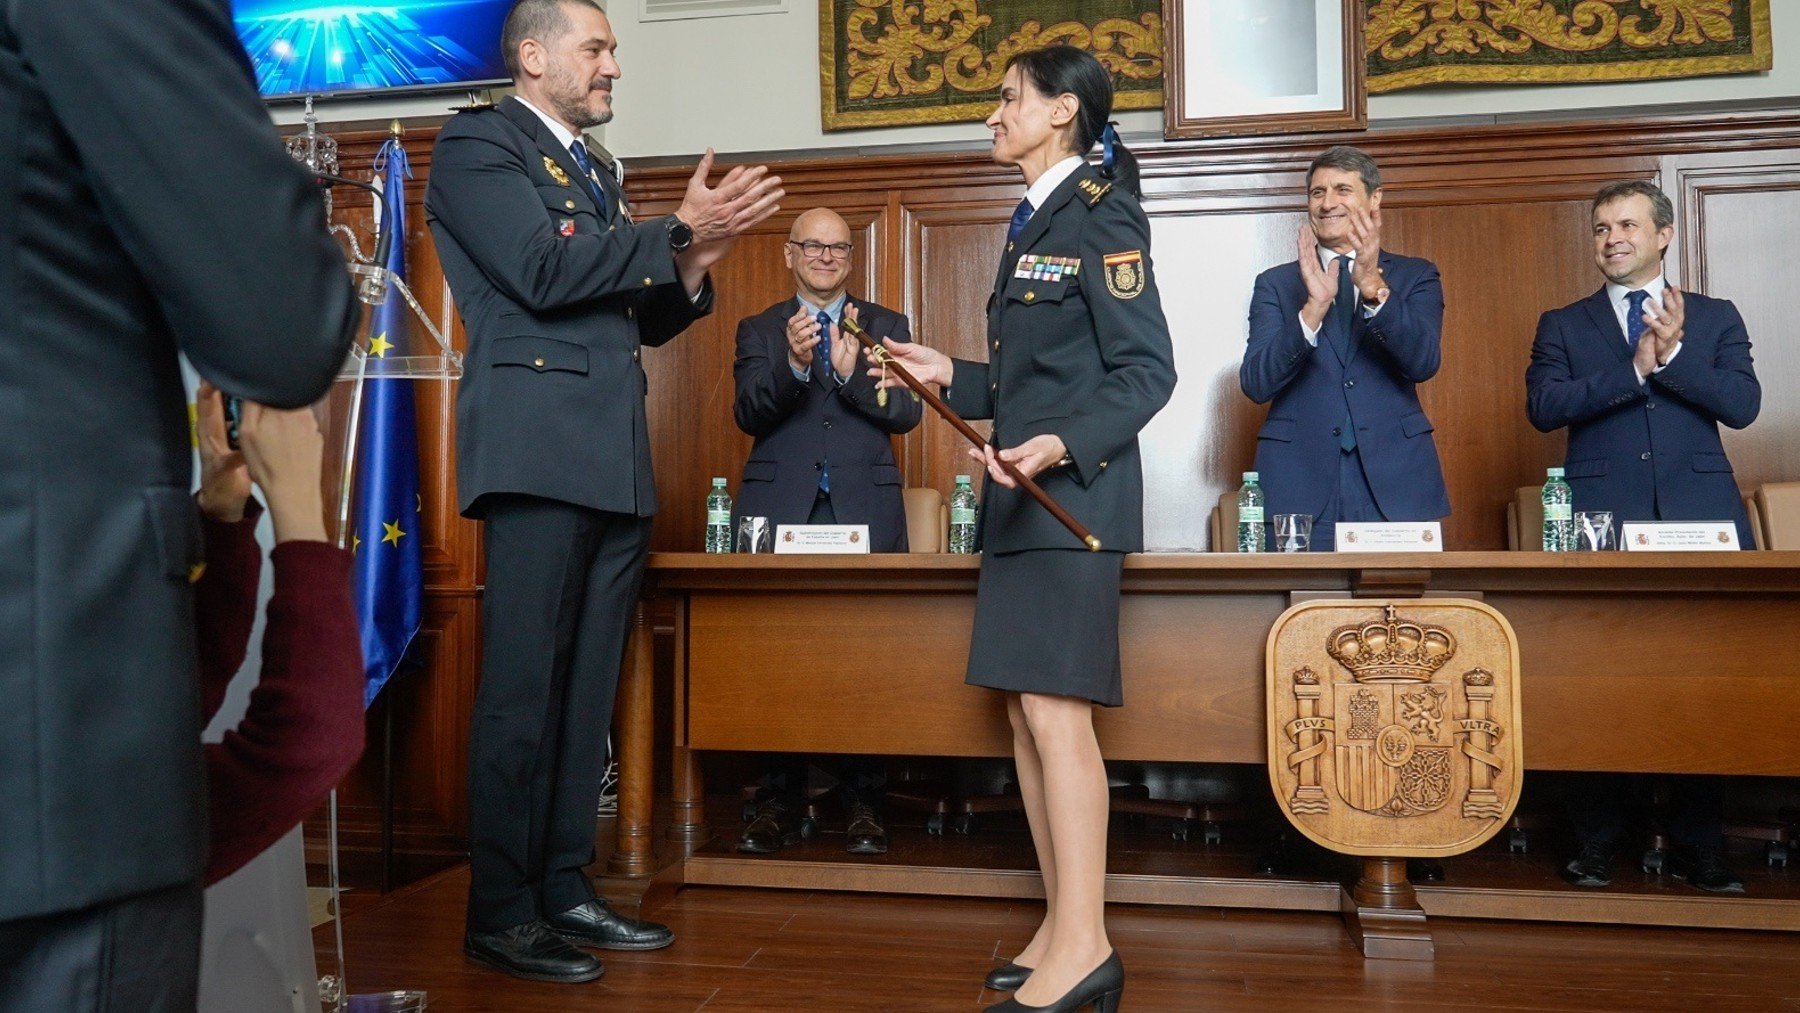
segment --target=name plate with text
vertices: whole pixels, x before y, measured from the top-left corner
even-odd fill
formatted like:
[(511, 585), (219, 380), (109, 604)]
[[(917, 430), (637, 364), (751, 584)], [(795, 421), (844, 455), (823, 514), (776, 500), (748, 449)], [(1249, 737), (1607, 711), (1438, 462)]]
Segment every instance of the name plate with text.
[(853, 525), (781, 525), (777, 527), (774, 550), (778, 554), (867, 554), (869, 550), (869, 537), (868, 524)]
[(1440, 522), (1435, 521), (1421, 522), (1340, 522), (1335, 524), (1336, 552), (1441, 552), (1443, 548)]
[(1622, 525), (1623, 547), (1628, 551), (1734, 551), (1740, 549), (1735, 522), (1726, 521), (1709, 521), (1705, 522), (1627, 522)]

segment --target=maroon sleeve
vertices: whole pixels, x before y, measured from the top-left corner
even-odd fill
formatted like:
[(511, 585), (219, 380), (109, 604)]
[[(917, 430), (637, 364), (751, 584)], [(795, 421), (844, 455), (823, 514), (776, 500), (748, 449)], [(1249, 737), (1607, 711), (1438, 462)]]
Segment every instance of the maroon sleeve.
[(323, 542), (291, 541), (278, 544), (271, 554), (275, 582), (263, 644), (263, 667), (244, 720), (219, 743), (206, 746), (212, 849), (205, 880), (210, 884), (232, 873), (285, 835), (345, 776), (360, 756), (364, 739), (362, 700), (363, 667), (358, 629), (349, 591), (349, 554)]
[(205, 567), (194, 587), (196, 631), (202, 694), (202, 725), (209, 723), (222, 704), (230, 682), (243, 663), (254, 623), (263, 554), (254, 534), (263, 508), (253, 497), (247, 501), (243, 518), (233, 524), (202, 516)]

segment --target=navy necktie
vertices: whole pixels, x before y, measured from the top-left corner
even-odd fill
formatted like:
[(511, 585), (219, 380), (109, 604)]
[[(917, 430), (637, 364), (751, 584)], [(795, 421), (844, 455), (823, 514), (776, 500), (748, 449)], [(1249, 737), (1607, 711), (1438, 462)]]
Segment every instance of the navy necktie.
[(607, 203), (604, 191), (582, 140), (578, 138), (570, 143), (570, 151), (587, 182), (597, 202), (600, 214), (603, 219), (607, 216)]
[[(1336, 257), (1339, 270), (1337, 308), (1339, 319), (1339, 334), (1341, 339), (1337, 351), (1341, 360), (1348, 364), (1349, 348), (1352, 332), (1352, 314), (1357, 311), (1358, 297), (1352, 279), (1353, 259), (1347, 254)], [(1353, 418), (1347, 413), (1339, 428), (1339, 443), (1341, 452), (1347, 454), (1355, 450), (1357, 446)]]
[(1350, 255), (1345, 254), (1335, 257), (1339, 267), (1337, 307), (1340, 319), (1339, 324), (1342, 335), (1347, 341), (1351, 334), (1352, 320), (1359, 300), (1352, 278), (1354, 261)]
[(1011, 218), (1008, 235), (1009, 242), (1016, 240), (1027, 224), (1033, 213), (1033, 207), (1028, 199), (1021, 199)]
[[(816, 318), (820, 328), (820, 340), (818, 356), (822, 359), (824, 370), (828, 383), (835, 382), (834, 370), (831, 364), (831, 345), (830, 330), (832, 321), (830, 316), (826, 311), (820, 310)], [(830, 491), (829, 466), (828, 460), (823, 460), (820, 466), (819, 490), (828, 495)]]
[(1642, 289), (1627, 293), (1628, 308), (1626, 314), (1625, 328), (1626, 336), (1630, 348), (1634, 353), (1638, 346), (1640, 337), (1644, 334), (1648, 326), (1644, 319), (1644, 305), (1650, 294)]

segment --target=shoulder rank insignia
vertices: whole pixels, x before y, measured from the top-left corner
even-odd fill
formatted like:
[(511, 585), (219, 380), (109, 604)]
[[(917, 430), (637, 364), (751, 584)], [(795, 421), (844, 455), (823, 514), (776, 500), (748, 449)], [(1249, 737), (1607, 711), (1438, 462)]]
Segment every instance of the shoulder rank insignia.
[(568, 175), (554, 159), (549, 156), (543, 156), (543, 162), (546, 169), (555, 182), (562, 186), (567, 187), (571, 186), (571, 181)]
[(1013, 277), (1017, 279), (1026, 279), (1046, 281), (1057, 281), (1078, 276), (1080, 264), (1079, 258), (1028, 254), (1020, 257), (1017, 263)]
[(1091, 179), (1082, 179), (1078, 181), (1078, 188), (1086, 194), (1088, 206), (1093, 207), (1111, 190), (1112, 184), (1100, 184)]
[(1108, 254), (1103, 257), (1107, 289), (1115, 297), (1122, 300), (1136, 298), (1145, 288), (1145, 274), (1142, 261), (1142, 251), (1132, 250), (1124, 252)]

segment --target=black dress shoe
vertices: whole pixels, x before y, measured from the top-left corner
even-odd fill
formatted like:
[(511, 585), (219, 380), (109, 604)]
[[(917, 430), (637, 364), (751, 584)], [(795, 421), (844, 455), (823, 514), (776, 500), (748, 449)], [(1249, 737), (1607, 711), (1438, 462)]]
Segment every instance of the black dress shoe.
[(783, 847), (798, 843), (802, 838), (799, 813), (782, 799), (770, 799), (759, 804), (754, 817), (742, 832), (737, 847), (737, 851), (755, 854), (770, 854), (778, 851)]
[(1445, 872), (1443, 864), (1439, 861), (1434, 859), (1417, 858), (1407, 860), (1407, 878), (1414, 882), (1439, 883), (1445, 881)]
[(494, 933), (465, 933), (464, 952), (467, 958), (521, 979), (559, 983), (577, 983), (595, 980), (603, 975), (604, 969), (599, 959), (569, 944), (541, 921), (535, 921)]
[(867, 855), (884, 854), (888, 851), (888, 840), (886, 832), (873, 808), (859, 799), (848, 803), (847, 828), (848, 841), (846, 850), (851, 854)]
[(1564, 879), (1577, 886), (1596, 888), (1608, 886), (1611, 881), (1611, 847), (1594, 842), (1585, 842), (1580, 845), (1576, 856), (1569, 861), (1563, 871)]
[(625, 917), (612, 910), (603, 899), (596, 898), (572, 909), (544, 918), (551, 930), (568, 942), (577, 946), (626, 951), (656, 950), (670, 945), (675, 940), (672, 931), (663, 924)]
[(1675, 848), (1670, 856), (1670, 871), (1674, 874), (1684, 876), (1695, 887), (1707, 892), (1742, 894), (1746, 892), (1744, 883), (1738, 875), (1726, 865), (1718, 851), (1710, 848)]
[(1008, 963), (990, 972), (984, 980), (985, 987), (995, 991), (1015, 991), (1022, 986), (1034, 969), (1012, 962)]
[(1075, 1013), (1091, 1005), (1097, 1013), (1117, 1013), (1121, 1001), (1124, 984), (1124, 973), (1122, 963), (1115, 950), (1106, 960), (1069, 991), (1050, 1005), (1042, 1007), (1027, 1005), (1014, 998), (987, 1007), (986, 1013), (1028, 1013), (1032, 1011), (1049, 1011), (1053, 1013)]

